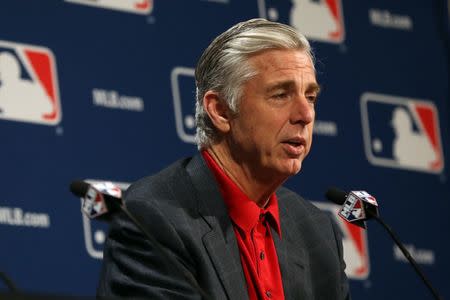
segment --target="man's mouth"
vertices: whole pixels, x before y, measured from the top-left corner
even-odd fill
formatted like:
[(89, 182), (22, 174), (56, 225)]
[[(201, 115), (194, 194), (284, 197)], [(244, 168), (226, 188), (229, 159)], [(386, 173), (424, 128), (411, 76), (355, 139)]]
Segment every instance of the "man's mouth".
[(297, 156), (303, 153), (306, 143), (305, 139), (298, 137), (296, 137), (294, 138), (287, 139), (283, 141), (282, 140), (282, 144), (286, 145), (285, 149), (290, 155)]
[(295, 138), (287, 139), (283, 141), (283, 143), (288, 144), (295, 147), (304, 146), (306, 145), (306, 141), (302, 138), (297, 137)]

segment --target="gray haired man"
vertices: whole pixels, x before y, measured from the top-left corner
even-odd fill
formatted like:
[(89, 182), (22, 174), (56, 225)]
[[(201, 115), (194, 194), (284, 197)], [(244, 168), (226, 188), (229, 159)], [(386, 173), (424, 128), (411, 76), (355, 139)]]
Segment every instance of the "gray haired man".
[[(204, 52), (199, 61), (195, 73), (197, 89), (196, 112), (198, 155), (177, 162), (153, 176), (141, 179), (130, 187), (125, 196), (126, 205), (172, 256), (180, 262), (184, 270), (211, 299), (349, 299), (349, 289), (344, 267), (341, 238), (335, 225), (326, 215), (295, 193), (281, 186), (285, 180), (299, 172), (311, 146), (316, 103), (320, 88), (316, 80), (313, 56), (307, 39), (289, 26), (260, 19), (254, 19), (237, 24), (217, 37)], [(123, 216), (119, 215), (113, 221), (104, 253), (104, 264), (98, 291), (99, 296), (158, 299), (199, 299), (203, 296), (156, 251), (154, 246)]]

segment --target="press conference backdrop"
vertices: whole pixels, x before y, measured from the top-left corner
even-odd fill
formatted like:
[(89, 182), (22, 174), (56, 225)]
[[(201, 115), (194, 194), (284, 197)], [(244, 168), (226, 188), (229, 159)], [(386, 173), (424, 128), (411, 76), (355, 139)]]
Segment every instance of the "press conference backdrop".
[(19, 288), (27, 292), (87, 296), (95, 294), (108, 224), (87, 220), (80, 214), (80, 200), (69, 194), (68, 185), (73, 179), (106, 180), (115, 182), (124, 187), (141, 177), (154, 173), (175, 160), (195, 154), (194, 135), (194, 67), (202, 51), (215, 36), (237, 22), (258, 16), (292, 25), (309, 38), (316, 53), (318, 77), (323, 89), (318, 103), (313, 148), (299, 175), (289, 180), (287, 185), (329, 213), (343, 232), (348, 274), (354, 299), (431, 299), (429, 293), (390, 239), (376, 223), (369, 223), (366, 232), (343, 223), (336, 215), (338, 208), (323, 198), (328, 186), (335, 185), (347, 190), (366, 190), (378, 198), (381, 216), (392, 225), (417, 261), (443, 296), (449, 300), (450, 232), (449, 147), (449, 48), (448, 7), (444, 0), (389, 1), (311, 0), (115, 0), (3, 0), (0, 5), (0, 240), (0, 271), (7, 273)]

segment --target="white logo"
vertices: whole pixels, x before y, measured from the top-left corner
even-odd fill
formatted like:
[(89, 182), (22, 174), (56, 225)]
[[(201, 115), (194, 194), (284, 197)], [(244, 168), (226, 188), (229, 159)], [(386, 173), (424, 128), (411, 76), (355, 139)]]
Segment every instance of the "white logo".
[[(292, 5), (289, 14), (289, 23), (300, 32), (306, 35), (308, 38), (324, 42), (337, 43), (343, 42), (345, 35), (345, 31), (341, 0), (292, 0)], [(258, 5), (260, 17), (270, 19), (276, 21), (279, 19), (279, 11), (278, 4), (274, 0), (270, 7), (267, 7), (267, 0), (258, 0)]]
[(65, 0), (66, 2), (70, 2), (74, 3), (81, 4), (103, 8), (117, 10), (122, 11), (139, 14), (148, 14), (152, 11), (153, 7), (153, 0)]
[(368, 93), (361, 95), (361, 114), (366, 155), (370, 163), (380, 166), (405, 169), (433, 173), (440, 173), (444, 166), (444, 158), (442, 148), (438, 113), (434, 104), (430, 101), (414, 99), (396, 96)]
[(191, 68), (181, 67), (175, 67), (171, 73), (171, 83), (173, 99), (176, 127), (177, 134), (182, 141), (189, 143), (195, 143), (195, 91), (195, 80), (194, 78), (195, 70)]
[(385, 28), (389, 28), (403, 30), (413, 30), (413, 22), (410, 16), (404, 15), (400, 15), (392, 14), (390, 11), (386, 10), (373, 9), (369, 9), (369, 19), (372, 25)]
[(5, 207), (0, 207), (0, 224), (15, 226), (29, 227), (40, 228), (50, 228), (50, 217), (48, 214), (44, 213), (28, 212), (24, 212), (21, 208)]
[(96, 88), (92, 90), (92, 99), (93, 105), (110, 109), (116, 109), (132, 111), (140, 112), (144, 112), (144, 102), (141, 97), (122, 95), (114, 90), (108, 90)]
[(55, 60), (51, 50), (47, 48), (4, 41), (0, 41), (0, 118), (9, 120), (36, 123), (48, 125), (55, 125), (59, 123), (61, 119), (61, 112)]
[[(414, 246), (415, 245), (409, 244), (410, 245), (406, 244), (404, 246), (417, 263), (425, 265), (434, 265), (435, 263), (435, 253), (433, 250), (427, 249), (419, 249)], [(394, 258), (397, 260), (405, 263), (409, 263), (407, 259), (401, 250), (395, 245), (393, 246)]]

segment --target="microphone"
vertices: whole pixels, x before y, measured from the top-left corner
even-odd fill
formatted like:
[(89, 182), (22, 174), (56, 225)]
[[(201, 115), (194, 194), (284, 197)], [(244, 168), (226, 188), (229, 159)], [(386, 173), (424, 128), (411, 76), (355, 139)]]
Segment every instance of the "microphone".
[(331, 187), (327, 191), (325, 195), (327, 199), (339, 205), (343, 205), (338, 214), (346, 221), (366, 229), (364, 221), (373, 218), (384, 227), (412, 266), (418, 275), (431, 292), (436, 300), (442, 300), (425, 275), (420, 269), (416, 262), (389, 225), (388, 225), (380, 218), (378, 210), (378, 204), (375, 197), (364, 191), (353, 191), (347, 193), (335, 187)]
[(109, 221), (114, 213), (121, 210), (144, 235), (161, 255), (175, 268), (177, 272), (183, 274), (188, 283), (205, 299), (211, 299), (199, 285), (197, 281), (192, 274), (185, 270), (183, 265), (169, 252), (163, 247), (131, 212), (127, 209), (125, 204), (122, 200), (122, 190), (111, 182), (100, 182), (92, 184), (79, 180), (75, 180), (70, 185), (70, 191), (76, 196), (82, 198), (82, 210), (85, 215), (92, 219), (97, 219)]
[(91, 219), (109, 220), (111, 213), (119, 210), (122, 203), (122, 190), (111, 182), (101, 182), (90, 184), (81, 180), (75, 180), (70, 185), (70, 191), (76, 196), (80, 197), (82, 200), (82, 210), (85, 215)]
[(326, 197), (333, 202), (339, 205), (343, 205), (341, 209), (338, 214), (345, 220), (358, 226), (365, 229), (366, 227), (364, 221), (371, 218), (375, 217), (379, 217), (378, 206), (376, 199), (371, 195), (365, 191), (352, 191), (347, 194), (345, 192), (333, 187), (326, 192)]

